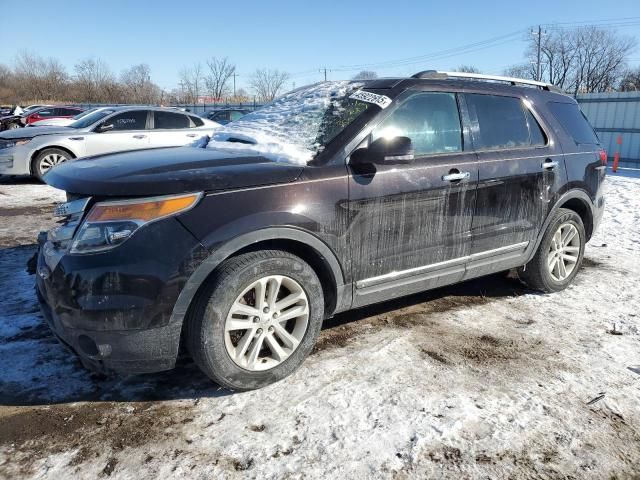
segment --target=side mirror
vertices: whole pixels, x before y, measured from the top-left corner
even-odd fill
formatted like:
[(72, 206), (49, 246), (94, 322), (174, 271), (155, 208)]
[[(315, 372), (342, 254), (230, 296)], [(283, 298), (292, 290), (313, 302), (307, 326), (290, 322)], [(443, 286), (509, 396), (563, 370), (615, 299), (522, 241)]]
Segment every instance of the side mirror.
[(351, 154), (350, 163), (354, 165), (372, 164), (404, 164), (414, 162), (414, 151), (410, 137), (398, 136), (389, 139), (385, 138), (380, 138), (371, 143), (368, 148), (362, 148), (358, 149)]
[(103, 133), (114, 129), (114, 125), (112, 124), (102, 124), (96, 129), (98, 133)]

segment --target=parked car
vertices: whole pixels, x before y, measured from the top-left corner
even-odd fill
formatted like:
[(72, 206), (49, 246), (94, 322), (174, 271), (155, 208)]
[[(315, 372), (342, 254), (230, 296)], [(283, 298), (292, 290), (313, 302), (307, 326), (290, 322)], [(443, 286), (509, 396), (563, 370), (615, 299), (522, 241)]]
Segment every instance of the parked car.
[(468, 74), (423, 72), (409, 78), (321, 83), (294, 91), (216, 132), (206, 148), (171, 148), (84, 159), (55, 168), (44, 178), (48, 184), (67, 192), (68, 202), (55, 208), (61, 224), (39, 238), (37, 289), (44, 314), (54, 332), (77, 353), (87, 368), (130, 374), (173, 368), (181, 341), (208, 377), (231, 390), (259, 388), (290, 375), (312, 350), (324, 319), (347, 310), (513, 268), (531, 288), (553, 293), (568, 287), (581, 267), (585, 245), (600, 222), (604, 206), (603, 189), (607, 154), (573, 98), (539, 82)]
[(22, 122), (24, 126), (44, 120), (59, 119), (70, 119), (76, 115), (77, 115), (85, 110), (81, 108), (72, 106), (54, 106), (50, 107), (44, 107), (35, 109), (22, 114)]
[(208, 136), (220, 125), (193, 115), (188, 115), (167, 109), (144, 107), (113, 107), (96, 111), (80, 119), (66, 127), (34, 127), (0, 133), (0, 175), (31, 175), (40, 179), (53, 167), (65, 161), (91, 155), (99, 155), (120, 151), (183, 145), (194, 142), (203, 137)]
[(73, 107), (49, 106), (43, 106), (35, 108), (28, 107), (20, 112), (15, 112), (0, 119), (0, 130), (8, 130), (17, 129), (35, 122), (46, 119), (59, 118), (69, 118), (83, 111), (81, 108)]
[(114, 108), (112, 107), (95, 107), (82, 111), (79, 113), (72, 117), (61, 117), (49, 118), (33, 122), (28, 125), (29, 127), (44, 126), (67, 126), (84, 117), (98, 110), (105, 108)]
[(222, 125), (225, 125), (231, 122), (239, 119), (251, 112), (250, 110), (246, 109), (242, 109), (226, 108), (228, 109), (215, 110), (207, 112), (202, 116)]

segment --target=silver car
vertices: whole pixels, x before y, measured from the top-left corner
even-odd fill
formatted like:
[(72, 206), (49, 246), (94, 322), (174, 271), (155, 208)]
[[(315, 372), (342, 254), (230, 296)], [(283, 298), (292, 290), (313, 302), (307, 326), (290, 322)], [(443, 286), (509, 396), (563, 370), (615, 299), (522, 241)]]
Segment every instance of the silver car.
[(198, 142), (211, 135), (220, 125), (215, 122), (190, 114), (173, 109), (146, 107), (114, 107), (101, 109), (79, 119), (66, 127), (33, 127), (8, 131), (0, 133), (0, 175), (31, 175), (40, 179), (53, 167), (60, 163), (76, 158), (138, 149), (180, 146)]

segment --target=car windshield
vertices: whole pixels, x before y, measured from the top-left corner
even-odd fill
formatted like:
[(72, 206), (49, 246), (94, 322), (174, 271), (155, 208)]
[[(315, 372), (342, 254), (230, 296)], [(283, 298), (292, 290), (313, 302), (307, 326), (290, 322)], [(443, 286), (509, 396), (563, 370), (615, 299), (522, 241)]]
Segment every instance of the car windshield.
[(349, 97), (357, 90), (362, 87), (362, 83), (343, 82), (323, 82), (292, 91), (262, 108), (239, 119), (216, 131), (208, 145), (209, 148), (245, 150), (261, 154), (275, 160), (305, 164), (321, 151), (332, 140), (368, 108), (372, 105)]
[(97, 106), (96, 108), (93, 108), (83, 111), (72, 117), (75, 120), (77, 120), (86, 116), (98, 110)]
[(83, 117), (70, 124), (69, 127), (78, 129), (87, 127), (106, 117), (106, 116), (115, 112), (111, 109), (105, 109), (103, 110), (98, 110)]

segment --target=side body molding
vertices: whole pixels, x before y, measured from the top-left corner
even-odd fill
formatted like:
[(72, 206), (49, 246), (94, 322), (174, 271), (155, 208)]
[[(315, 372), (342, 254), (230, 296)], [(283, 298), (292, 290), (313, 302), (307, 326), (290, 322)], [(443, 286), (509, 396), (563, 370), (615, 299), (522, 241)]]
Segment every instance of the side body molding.
[(327, 245), (312, 234), (295, 228), (285, 227), (271, 227), (240, 235), (225, 243), (218, 248), (197, 267), (187, 281), (179, 295), (172, 312), (170, 322), (182, 322), (198, 290), (212, 272), (226, 259), (238, 251), (259, 242), (271, 240), (291, 240), (306, 244), (314, 249), (317, 253), (321, 255), (328, 265), (333, 275), (337, 295), (335, 312), (327, 312), (330, 314), (350, 309), (352, 300), (352, 292), (351, 285), (345, 287), (343, 271), (335, 255)]

